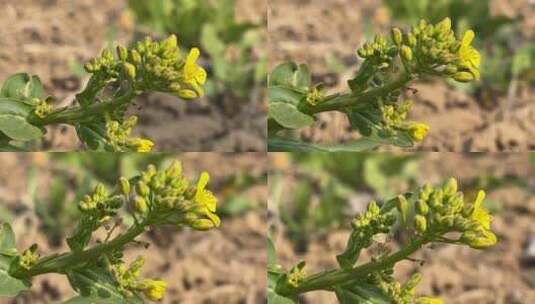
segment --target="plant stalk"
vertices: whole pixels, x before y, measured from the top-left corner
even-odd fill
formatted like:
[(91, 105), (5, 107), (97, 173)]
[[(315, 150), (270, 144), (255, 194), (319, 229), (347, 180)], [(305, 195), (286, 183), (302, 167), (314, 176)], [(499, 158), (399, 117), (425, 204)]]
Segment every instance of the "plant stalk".
[(91, 104), (87, 106), (67, 107), (58, 109), (43, 118), (32, 116), (30, 119), (30, 123), (37, 126), (43, 126), (51, 124), (59, 124), (61, 123), (73, 125), (82, 121), (90, 120), (94, 115), (112, 111), (121, 106), (129, 102), (137, 95), (134, 90), (129, 90), (123, 95), (113, 100), (96, 103)]
[(301, 111), (308, 114), (314, 114), (329, 111), (338, 111), (348, 107), (355, 106), (364, 102), (369, 101), (381, 96), (384, 96), (391, 92), (399, 89), (406, 85), (412, 78), (409, 74), (403, 73), (398, 79), (380, 87), (361, 93), (349, 93), (341, 95), (336, 95), (331, 97), (327, 97), (325, 101), (316, 105), (304, 104), (301, 107)]
[(426, 237), (422, 237), (416, 239), (400, 250), (376, 262), (370, 262), (349, 270), (343, 269), (336, 269), (324, 271), (310, 276), (306, 278), (296, 287), (292, 287), (287, 284), (281, 285), (282, 288), (277, 288), (277, 293), (288, 297), (292, 297), (303, 293), (318, 290), (330, 290), (334, 286), (346, 283), (356, 279), (360, 279), (373, 272), (381, 270), (391, 266), (400, 261), (405, 259), (410, 255), (419, 249), (429, 241)]
[(66, 253), (50, 258), (47, 257), (43, 258), (28, 270), (21, 268), (10, 274), (14, 277), (21, 279), (30, 278), (41, 274), (52, 273), (63, 273), (67, 270), (86, 263), (94, 261), (103, 254), (122, 247), (133, 240), (142, 233), (144, 232), (145, 226), (144, 224), (131, 226), (124, 234), (118, 236), (109, 242), (97, 245), (89, 249), (82, 251)]

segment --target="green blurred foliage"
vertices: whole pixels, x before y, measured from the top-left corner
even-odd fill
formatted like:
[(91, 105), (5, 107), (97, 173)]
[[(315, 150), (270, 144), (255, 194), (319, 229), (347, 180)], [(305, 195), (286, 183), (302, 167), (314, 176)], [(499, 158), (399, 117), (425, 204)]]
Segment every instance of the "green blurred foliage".
[(238, 21), (235, 14), (235, 0), (219, 0), (215, 1), (203, 0), (129, 0), (129, 6), (135, 17), (137, 23), (145, 26), (151, 30), (163, 35), (176, 34), (179, 38), (180, 44), (187, 48), (200, 47), (203, 54), (207, 55), (210, 66), (207, 70), (209, 74), (207, 89), (209, 95), (214, 96), (226, 94), (241, 100), (248, 100), (255, 88), (263, 86), (266, 80), (267, 58), (263, 53), (258, 59), (252, 48), (262, 42), (262, 29), (265, 25)]
[[(395, 193), (412, 187), (416, 184), (418, 173), (418, 161), (420, 156), (416, 154), (364, 153), (290, 153), (289, 156), (294, 167), (293, 174), (296, 180), (296, 184), (290, 196), (283, 199), (286, 203), (276, 202), (280, 218), (284, 224), (288, 236), (294, 243), (298, 250), (304, 250), (311, 234), (322, 234), (347, 224), (354, 215), (367, 205), (370, 199), (390, 199)], [(277, 197), (274, 193), (282, 182), (282, 172), (275, 171), (273, 179), (270, 179), (270, 197)]]
[(523, 81), (530, 82), (535, 82), (535, 43), (524, 36), (521, 18), (509, 18), (505, 16), (493, 15), (491, 11), (491, 0), (384, 0), (384, 3), (396, 21), (411, 24), (421, 19), (425, 19), (431, 22), (437, 22), (449, 16), (453, 22), (455, 31), (463, 32), (468, 29), (472, 29), (476, 32), (475, 47), (482, 52), (482, 83), (471, 84), (470, 90), (491, 89), (502, 93), (506, 92), (513, 78)]

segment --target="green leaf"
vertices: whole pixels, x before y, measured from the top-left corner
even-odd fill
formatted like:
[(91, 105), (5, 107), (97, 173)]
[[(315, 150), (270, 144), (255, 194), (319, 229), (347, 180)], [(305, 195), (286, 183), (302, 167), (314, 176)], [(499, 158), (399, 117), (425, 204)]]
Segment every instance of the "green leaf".
[(15, 297), (21, 292), (28, 289), (30, 285), (28, 282), (11, 277), (8, 272), (9, 266), (11, 259), (9, 259), (0, 255), (0, 297)]
[(0, 114), (10, 114), (22, 116), (26, 116), (31, 112), (32, 108), (32, 107), (15, 99), (11, 98), (4, 97), (0, 97)]
[(96, 151), (104, 151), (107, 145), (103, 134), (105, 134), (105, 127), (103, 123), (95, 123), (91, 124), (77, 124), (75, 127), (78, 136), (81, 142), (86, 145), (90, 149)]
[(269, 304), (294, 304), (298, 303), (297, 300), (289, 299), (291, 298), (284, 297), (276, 293), (273, 289), (269, 288), (268, 287), (267, 302)]
[(72, 287), (82, 295), (65, 302), (68, 303), (118, 303), (143, 303), (143, 300), (137, 295), (127, 298), (124, 294), (119, 291), (117, 284), (111, 274), (105, 270), (94, 267), (96, 268), (83, 269), (70, 271), (67, 275)]
[(369, 151), (374, 149), (381, 144), (381, 141), (367, 137), (363, 137), (356, 140), (345, 144), (333, 145), (323, 145), (310, 143), (294, 140), (275, 138), (270, 138), (268, 141), (268, 151), (273, 152), (291, 151), (312, 152), (356, 152)]
[(271, 237), (268, 237), (267, 240), (267, 250), (268, 264), (268, 268), (271, 268), (277, 265), (277, 256), (275, 246)]
[(11, 227), (8, 223), (4, 223), (1, 228), (0, 231), (0, 254), (5, 255), (9, 255), (13, 256), (17, 254), (15, 239), (15, 236), (13, 231)]
[(376, 286), (364, 283), (358, 283), (358, 285), (350, 286), (339, 287), (335, 287), (335, 292), (340, 304), (388, 304), (392, 303), (392, 299), (385, 294), (378, 288)]
[(298, 110), (296, 106), (287, 103), (281, 102), (273, 102), (269, 104), (268, 108), (269, 114), (269, 118), (271, 118), (284, 127), (290, 129), (295, 129), (305, 127), (314, 123), (314, 118), (311, 116), (303, 113)]
[(18, 295), (22, 291), (26, 290), (29, 286), (28, 282), (11, 277), (8, 272), (11, 262), (17, 254), (17, 251), (15, 247), (15, 236), (10, 224), (4, 223), (0, 229), (0, 297), (13, 297)]
[(297, 106), (301, 100), (305, 97), (305, 94), (294, 89), (288, 87), (282, 86), (272, 86), (268, 88), (268, 99), (270, 103), (275, 102), (283, 102), (291, 104)]
[(0, 97), (4, 97), (11, 98), (27, 102), (33, 105), (33, 101), (30, 99), (36, 98), (40, 99), (43, 94), (43, 87), (39, 77), (35, 76), (30, 77), (27, 73), (20, 73), (11, 76), (7, 79), (5, 81), (0, 92)]
[(278, 65), (272, 72), (269, 81), (269, 86), (279, 86), (295, 88), (301, 91), (306, 92), (309, 88), (311, 84), (311, 75), (307, 65), (298, 65), (293, 62), (288, 62)]
[(27, 122), (25, 118), (21, 116), (17, 115), (7, 114), (0, 114), (0, 130), (6, 135), (11, 138), (15, 140), (26, 141), (37, 139), (43, 136), (43, 130)]

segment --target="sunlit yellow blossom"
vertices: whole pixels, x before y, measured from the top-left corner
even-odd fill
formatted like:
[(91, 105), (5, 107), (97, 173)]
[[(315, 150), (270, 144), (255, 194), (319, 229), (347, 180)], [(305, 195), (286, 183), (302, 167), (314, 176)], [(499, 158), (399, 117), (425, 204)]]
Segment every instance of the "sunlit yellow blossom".
[(189, 53), (186, 59), (184, 70), (184, 82), (191, 86), (194, 91), (200, 96), (204, 95), (204, 89), (202, 85), (206, 83), (207, 74), (205, 70), (196, 63), (200, 55), (200, 52), (198, 48), (193, 48)]
[(475, 36), (475, 34), (472, 30), (468, 30), (463, 36), (459, 50), (458, 54), (461, 66), (469, 70), (473, 75), (475, 79), (479, 79), (480, 77), (479, 67), (481, 63), (481, 56), (479, 52), (475, 48), (471, 46), (471, 44)]
[(211, 191), (204, 189), (209, 181), (209, 175), (207, 172), (203, 172), (201, 175), (197, 184), (195, 196), (195, 201), (207, 207), (208, 210), (212, 212), (216, 211), (217, 198), (216, 198)]
[(143, 292), (147, 298), (154, 301), (158, 301), (162, 299), (165, 293), (167, 287), (167, 283), (165, 281), (159, 280), (152, 280), (148, 279), (143, 281), (144, 289), (143, 287)]
[(477, 195), (476, 199), (473, 206), (473, 211), (471, 215), (471, 219), (477, 222), (483, 227), (486, 229), (490, 229), (490, 225), (492, 218), (492, 217), (489, 213), (482, 205), (485, 198), (485, 192), (482, 190), (480, 190)]
[(417, 299), (416, 300), (416, 304), (442, 304), (444, 303), (442, 299), (438, 298), (426, 297), (421, 297)]
[(154, 145), (155, 144), (151, 141), (147, 139), (139, 138), (133, 138), (130, 143), (135, 149), (138, 152), (146, 153), (151, 151)]
[(426, 136), (429, 130), (429, 126), (425, 124), (421, 123), (412, 123), (409, 127), (408, 129), (409, 135), (413, 140), (419, 142), (423, 140)]

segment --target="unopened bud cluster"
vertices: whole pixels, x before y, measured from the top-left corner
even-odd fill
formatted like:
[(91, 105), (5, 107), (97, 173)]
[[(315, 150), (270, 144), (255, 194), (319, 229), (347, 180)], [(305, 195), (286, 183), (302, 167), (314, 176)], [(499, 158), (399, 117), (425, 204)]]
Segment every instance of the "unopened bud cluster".
[(409, 73), (440, 75), (450, 77), (460, 82), (469, 82), (480, 78), (480, 73), (479, 68), (481, 59), (478, 51), (474, 48), (471, 45), (475, 35), (471, 30), (466, 31), (461, 39), (457, 39), (454, 32), (451, 27), (452, 25), (450, 18), (446, 18), (435, 25), (429, 24), (423, 20), (416, 25), (412, 27), (411, 31), (405, 34), (399, 29), (395, 28), (392, 31), (392, 41), (400, 50), (400, 56)]
[(112, 217), (117, 214), (117, 210), (122, 206), (123, 202), (122, 198), (116, 195), (112, 196), (103, 184), (97, 184), (92, 194), (89, 195), (85, 195), (79, 203), (78, 207), (83, 214), (89, 216), (94, 219), (100, 222), (103, 222), (108, 220)]
[(172, 35), (162, 42), (154, 41), (148, 37), (143, 41), (138, 42), (135, 47), (129, 50), (122, 46), (116, 48), (117, 59), (110, 50), (104, 50), (100, 57), (94, 59), (85, 66), (86, 71), (101, 79), (125, 80), (131, 83), (132, 87), (140, 91), (158, 91), (172, 94), (184, 99), (194, 99), (204, 95), (204, 85), (206, 81), (206, 71), (196, 63), (201, 53), (198, 48), (192, 48), (185, 59), (181, 54), (176, 36)]
[(483, 249), (494, 245), (497, 241), (496, 237), (490, 228), (491, 217), (487, 210), (482, 206), (485, 195), (484, 191), (479, 191), (475, 200), (472, 204), (465, 203), (463, 193), (457, 191), (457, 181), (452, 178), (441, 187), (424, 186), (418, 193), (418, 197), (415, 204), (414, 226), (417, 232), (423, 235), (428, 234), (432, 236), (440, 235), (450, 232), (459, 232), (461, 235), (459, 242), (477, 249)]
[(159, 301), (164, 297), (167, 286), (166, 282), (161, 280), (145, 279), (140, 278), (140, 273), (145, 261), (143, 257), (139, 257), (128, 266), (122, 262), (112, 265), (111, 270), (121, 292), (128, 297), (131, 297), (136, 292), (141, 292), (149, 299), (153, 301)]
[(372, 201), (368, 206), (366, 212), (357, 216), (352, 222), (352, 227), (353, 229), (345, 251), (337, 257), (339, 264), (344, 267), (352, 267), (359, 255), (361, 250), (368, 247), (372, 244), (374, 236), (381, 233), (385, 234), (389, 233), (396, 220), (394, 213), (382, 213), (381, 210), (375, 201)]
[(137, 116), (130, 116), (122, 122), (112, 120), (106, 123), (106, 138), (109, 144), (114, 151), (127, 151), (146, 152), (150, 152), (154, 146), (153, 142), (147, 139), (138, 137), (130, 137), (133, 128), (137, 122)]
[(215, 214), (217, 201), (216, 197), (206, 188), (209, 178), (209, 174), (203, 171), (196, 185), (192, 186), (188, 180), (182, 174), (182, 168), (180, 163), (175, 161), (166, 170), (157, 170), (154, 166), (150, 166), (141, 174), (140, 178), (131, 185), (126, 179), (120, 179), (118, 185), (123, 195), (130, 203), (133, 210), (150, 222), (160, 224), (186, 225), (197, 230), (208, 230), (219, 226), (220, 218)]

